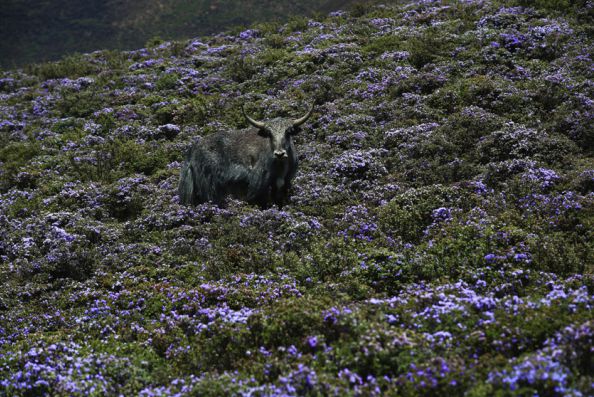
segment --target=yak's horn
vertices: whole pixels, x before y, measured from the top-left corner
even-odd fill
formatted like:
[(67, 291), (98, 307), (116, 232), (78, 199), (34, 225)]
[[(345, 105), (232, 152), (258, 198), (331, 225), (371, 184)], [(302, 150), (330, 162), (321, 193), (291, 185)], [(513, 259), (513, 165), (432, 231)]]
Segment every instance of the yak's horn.
[(262, 122), (257, 121), (253, 119), (247, 115), (243, 106), (242, 104), (242, 112), (244, 116), (250, 124), (257, 128), (262, 129), (265, 127), (265, 124)]
[(313, 103), (310, 109), (307, 114), (300, 118), (293, 121), (293, 126), (297, 127), (298, 126), (304, 123), (311, 115), (314, 109), (314, 105)]

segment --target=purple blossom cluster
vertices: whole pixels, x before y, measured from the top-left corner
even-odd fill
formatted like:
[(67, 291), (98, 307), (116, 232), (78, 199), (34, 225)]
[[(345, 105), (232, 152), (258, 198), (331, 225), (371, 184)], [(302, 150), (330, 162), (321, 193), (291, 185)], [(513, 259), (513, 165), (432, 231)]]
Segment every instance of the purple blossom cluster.
[[(425, 330), (438, 330), (445, 319), (457, 318), (457, 335), (429, 333), (424, 334), (428, 342), (460, 336), (468, 340), (473, 336), (468, 334), (464, 319), (471, 318), (481, 327), (500, 322), (498, 316), (504, 317), (514, 315), (522, 311), (533, 310), (545, 307), (563, 307), (569, 311), (576, 310), (578, 306), (585, 310), (590, 310), (594, 302), (594, 297), (583, 287), (570, 287), (551, 281), (542, 286), (543, 290), (549, 290), (543, 298), (523, 298), (509, 292), (505, 294), (506, 286), (502, 285), (490, 292), (485, 293), (484, 288), (488, 285), (484, 280), (478, 279), (471, 285), (463, 281), (434, 287), (424, 284), (411, 285), (399, 295), (386, 299), (370, 299), (369, 303), (373, 305), (385, 305), (390, 308), (404, 307), (398, 311), (399, 315), (385, 317), (389, 323), (406, 329)], [(534, 276), (529, 273), (518, 271), (509, 273), (500, 272), (510, 282), (522, 282)], [(494, 340), (494, 345), (498, 349), (504, 347)], [(407, 318), (411, 318), (410, 323), (402, 320)]]
[(373, 240), (374, 236), (378, 229), (378, 227), (373, 215), (371, 215), (366, 207), (362, 205), (358, 205), (346, 208), (343, 216), (340, 222), (346, 226), (346, 229), (338, 231), (338, 235), (344, 237), (369, 241)]
[[(386, 145), (393, 146), (397, 145), (399, 146), (408, 143), (413, 144), (423, 139), (427, 139), (431, 134), (440, 125), (437, 123), (427, 123), (405, 128), (399, 128), (386, 131), (384, 135)], [(407, 146), (400, 146), (404, 148)]]
[(539, 187), (544, 190), (549, 188), (553, 186), (560, 178), (558, 174), (553, 170), (548, 169), (544, 168), (539, 168), (535, 169), (531, 168), (521, 176), (522, 181), (526, 183), (535, 184)]
[(581, 392), (568, 386), (569, 369), (554, 359), (550, 351), (541, 351), (515, 363), (510, 370), (503, 370), (498, 372), (490, 373), (489, 378), (490, 383), (505, 385), (512, 392), (518, 390), (524, 385), (536, 386), (541, 393), (549, 393), (555, 395), (571, 396), (580, 397), (584, 395)]
[(363, 150), (354, 150), (346, 151), (342, 154), (338, 156), (332, 161), (333, 165), (330, 174), (335, 177), (344, 177), (357, 179), (364, 178), (367, 176), (385, 173), (385, 169), (378, 157), (381, 155), (382, 151), (374, 149), (365, 151)]
[(14, 365), (18, 362), (21, 370), (14, 372), (11, 376), (0, 381), (0, 386), (6, 391), (16, 394), (49, 395), (50, 390), (56, 393), (71, 395), (87, 395), (95, 393), (105, 394), (114, 392), (113, 383), (114, 379), (107, 373), (119, 368), (124, 368), (130, 364), (129, 359), (110, 355), (93, 353), (86, 355), (84, 351), (84, 346), (73, 342), (46, 344), (21, 351), (10, 353), (3, 358), (5, 365)]

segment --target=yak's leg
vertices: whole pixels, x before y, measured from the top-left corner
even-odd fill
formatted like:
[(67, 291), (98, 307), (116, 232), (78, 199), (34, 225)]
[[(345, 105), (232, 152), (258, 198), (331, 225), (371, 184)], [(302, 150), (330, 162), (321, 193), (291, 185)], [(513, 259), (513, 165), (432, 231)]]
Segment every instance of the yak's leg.
[(185, 204), (194, 204), (194, 177), (191, 165), (187, 163), (182, 166), (181, 173), (180, 181), (178, 189), (178, 192), (180, 203)]
[(272, 198), (277, 206), (280, 208), (285, 204), (287, 195), (288, 189), (287, 183), (284, 178), (277, 178), (276, 183), (272, 187)]
[(257, 191), (253, 196), (252, 200), (249, 200), (249, 202), (256, 204), (262, 209), (266, 209), (269, 208), (270, 199), (271, 197), (270, 188), (264, 187), (260, 187)]
[(291, 188), (291, 181), (287, 179), (284, 184), (283, 187), (282, 193), (283, 199), (283, 203), (285, 204), (289, 202), (289, 192)]

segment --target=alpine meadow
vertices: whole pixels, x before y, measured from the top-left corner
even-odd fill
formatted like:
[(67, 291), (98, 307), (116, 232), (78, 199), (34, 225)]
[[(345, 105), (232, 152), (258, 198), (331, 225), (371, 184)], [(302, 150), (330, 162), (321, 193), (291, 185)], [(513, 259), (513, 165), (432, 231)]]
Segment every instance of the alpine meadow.
[[(468, 396), (594, 396), (594, 30), (594, 2), (587, 0), (485, 1), (425, 0), (362, 4), (312, 17), (293, 16), (286, 22), (263, 22), (185, 41), (152, 40), (143, 48), (131, 51), (101, 50), (0, 72), (0, 396)], [(183, 204), (178, 196), (181, 171), (188, 148), (238, 130), (246, 131), (259, 120), (291, 120), (300, 117), (300, 131), (291, 138), (300, 167), (286, 178), (286, 201), (259, 206), (231, 196), (220, 203)]]

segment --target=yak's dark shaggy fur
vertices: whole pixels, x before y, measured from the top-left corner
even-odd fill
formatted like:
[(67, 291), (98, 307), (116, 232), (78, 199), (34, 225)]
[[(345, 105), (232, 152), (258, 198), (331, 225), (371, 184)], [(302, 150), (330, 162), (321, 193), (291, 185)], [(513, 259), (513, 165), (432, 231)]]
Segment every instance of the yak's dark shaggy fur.
[(297, 172), (298, 160), (291, 137), (298, 131), (299, 127), (311, 114), (311, 109), (307, 115), (297, 120), (277, 118), (266, 122), (257, 122), (246, 116), (249, 122), (256, 127), (245, 130), (219, 132), (206, 137), (188, 150), (181, 172), (179, 191), (180, 202), (186, 204), (197, 204), (207, 202), (222, 204), (226, 196), (231, 196), (266, 208), (271, 202), (281, 206), (286, 202), (291, 182)]

